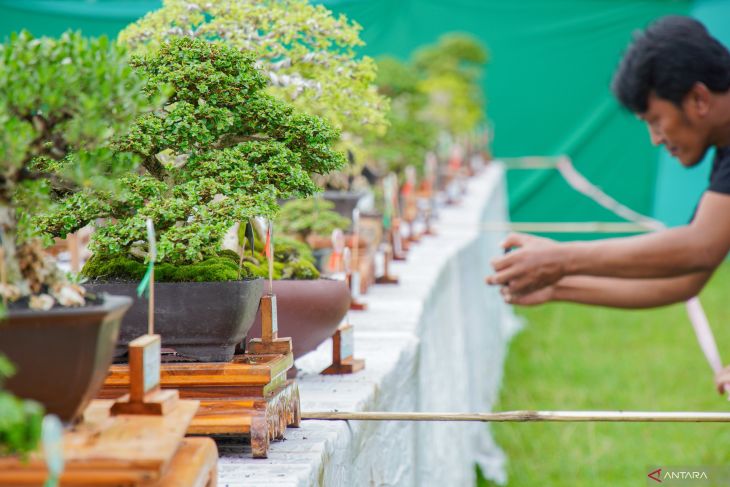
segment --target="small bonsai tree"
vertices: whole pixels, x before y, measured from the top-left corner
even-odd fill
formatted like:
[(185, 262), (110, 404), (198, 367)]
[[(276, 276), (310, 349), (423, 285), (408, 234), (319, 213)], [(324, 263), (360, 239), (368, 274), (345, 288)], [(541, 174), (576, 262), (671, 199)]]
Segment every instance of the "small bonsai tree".
[[(127, 64), (125, 50), (112, 44), (105, 38), (89, 40), (76, 33), (66, 33), (58, 39), (44, 38), (35, 39), (26, 31), (0, 45), (0, 143), (0, 226), (3, 252), (0, 295), (11, 301), (31, 295), (30, 306), (34, 308), (50, 308), (57, 301), (64, 305), (84, 305), (83, 290), (68, 283), (51, 258), (44, 254), (33, 220), (35, 216), (51, 207), (55, 197), (93, 188), (103, 191), (107, 196), (115, 194), (117, 177), (134, 169), (134, 158), (110, 152), (108, 142), (125, 131), (135, 117), (149, 108), (155, 99), (141, 94), (141, 80)], [(65, 216), (69, 225), (78, 218), (71, 212)]]
[(309, 198), (290, 201), (284, 204), (280, 214), (277, 219), (276, 225), (280, 232), (289, 235), (295, 236), (304, 243), (310, 235), (329, 237), (334, 229), (346, 230), (351, 224), (350, 220), (333, 211), (334, 206), (333, 202), (317, 198)]
[(367, 57), (357, 58), (354, 49), (364, 44), (359, 37), (360, 26), (341, 15), (334, 17), (331, 12), (321, 5), (314, 6), (305, 0), (163, 0), (162, 8), (148, 14), (119, 33), (119, 41), (129, 45), (136, 51), (156, 50), (165, 40), (183, 36), (211, 41), (223, 41), (229, 46), (254, 53), (269, 84), (269, 92), (281, 99), (288, 100), (306, 113), (322, 116), (343, 132), (359, 137), (372, 133), (379, 133), (384, 129), (387, 100), (378, 94), (374, 85), (375, 67), (373, 60)]
[(405, 168), (411, 164), (422, 172), (426, 153), (436, 146), (437, 128), (423, 113), (429, 103), (428, 95), (421, 90), (419, 74), (413, 66), (391, 57), (378, 58), (378, 76), (377, 81), (379, 92), (391, 99), (391, 110), (388, 115), (389, 126), (384, 136), (370, 137), (366, 146), (370, 158), (374, 160), (381, 170), (396, 172), (402, 181)]
[[(330, 147), (340, 134), (320, 118), (304, 114), (264, 92), (265, 79), (255, 68), (256, 57), (218, 43), (182, 37), (173, 39), (145, 57), (134, 58), (133, 64), (146, 80), (145, 92), (154, 91), (158, 85), (168, 85), (170, 90), (167, 103), (160, 111), (139, 116), (128, 135), (117, 140), (114, 147), (119, 151), (129, 151), (141, 157), (142, 172), (125, 175), (121, 182), (131, 196), (124, 201), (110, 202), (104, 193), (89, 191), (68, 195), (60, 202), (57, 211), (42, 219), (40, 225), (50, 233), (62, 236), (100, 218), (105, 219), (93, 235), (90, 247), (97, 259), (131, 258), (144, 261), (147, 255), (145, 220), (151, 218), (157, 231), (158, 261), (178, 266), (195, 265), (219, 257), (223, 236), (234, 224), (256, 216), (273, 217), (278, 210), (277, 199), (307, 196), (317, 191), (309, 173), (324, 173), (342, 167), (344, 156)], [(84, 272), (94, 278), (92, 267)]]
[(486, 50), (478, 40), (468, 34), (453, 33), (442, 36), (436, 44), (423, 47), (413, 54), (413, 63), (422, 79), (419, 88), (429, 96), (429, 102), (424, 114), (452, 137), (471, 134), (484, 119), (484, 98), (480, 83), (480, 79), (488, 58)]

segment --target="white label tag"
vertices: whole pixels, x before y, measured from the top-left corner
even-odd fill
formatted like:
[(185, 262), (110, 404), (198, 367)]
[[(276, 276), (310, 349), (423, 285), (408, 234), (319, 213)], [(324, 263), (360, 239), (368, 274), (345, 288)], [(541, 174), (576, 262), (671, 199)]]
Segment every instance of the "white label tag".
[(354, 355), (354, 329), (352, 326), (348, 326), (340, 331), (340, 361), (351, 357)]
[(143, 371), (144, 375), (143, 384), (143, 389), (145, 393), (159, 385), (160, 377), (161, 347), (161, 342), (159, 339), (143, 349)]

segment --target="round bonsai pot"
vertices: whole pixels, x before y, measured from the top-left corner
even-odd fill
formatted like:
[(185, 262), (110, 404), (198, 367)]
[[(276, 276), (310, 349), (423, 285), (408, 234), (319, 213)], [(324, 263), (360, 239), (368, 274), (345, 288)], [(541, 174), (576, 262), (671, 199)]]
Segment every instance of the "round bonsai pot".
[[(313, 350), (333, 334), (349, 309), (351, 299), (349, 289), (344, 281), (325, 279), (315, 280), (280, 280), (272, 282), (277, 304), (278, 337), (292, 337), (294, 357), (297, 358)], [(261, 336), (261, 319), (259, 311), (256, 316), (255, 323), (247, 338), (257, 338)]]
[(72, 421), (80, 416), (90, 400), (94, 398), (101, 387), (108, 373), (122, 318), (133, 301), (127, 297), (106, 295), (102, 304), (75, 308), (56, 308), (46, 311), (39, 311), (27, 309), (9, 311), (5, 319), (0, 322), (0, 353), (5, 355), (16, 365), (17, 373), (6, 381), (5, 388), (20, 397), (37, 400), (45, 406), (47, 412), (58, 415), (63, 421)]
[[(208, 362), (227, 362), (233, 358), (236, 345), (241, 343), (253, 323), (263, 290), (263, 279), (215, 282), (155, 283), (155, 333), (161, 335), (162, 347), (174, 349), (182, 358)], [(135, 300), (122, 322), (115, 354), (116, 358), (125, 357), (128, 342), (147, 332), (148, 314), (148, 299), (136, 295), (137, 282), (89, 282), (85, 286), (88, 292), (104, 292), (129, 296)]]

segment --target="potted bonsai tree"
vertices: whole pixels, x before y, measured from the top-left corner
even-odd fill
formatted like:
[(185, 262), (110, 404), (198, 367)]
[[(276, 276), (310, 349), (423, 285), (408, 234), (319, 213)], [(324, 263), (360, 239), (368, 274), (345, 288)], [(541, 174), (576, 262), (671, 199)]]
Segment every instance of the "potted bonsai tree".
[(349, 209), (341, 212), (345, 217), (351, 215), (353, 204), (363, 197), (367, 184), (360, 176), (365, 158), (361, 148), (364, 138), (383, 133), (387, 125), (388, 99), (378, 93), (375, 83), (376, 65), (370, 57), (356, 55), (355, 50), (364, 44), (360, 37), (361, 26), (342, 15), (335, 16), (322, 5), (313, 5), (307, 0), (244, 0), (233, 2), (229, 0), (164, 0), (162, 8), (149, 13), (120, 32), (118, 39), (140, 53), (157, 49), (165, 40), (183, 36), (223, 42), (240, 50), (254, 52), (268, 83), (267, 92), (280, 99), (288, 101), (306, 113), (323, 117), (343, 133), (336, 146), (353, 154), (348, 165), (342, 170), (315, 176), (318, 184), (326, 189), (324, 197), (338, 202), (338, 208), (350, 205)]
[(330, 201), (317, 198), (310, 198), (289, 201), (283, 205), (276, 221), (278, 232), (292, 236), (316, 249), (330, 246), (330, 237), (334, 229), (347, 230), (351, 224), (351, 220), (333, 211), (335, 205)]
[(424, 115), (438, 125), (440, 130), (453, 138), (470, 135), (485, 118), (484, 107), (485, 100), (480, 83), (483, 70), (488, 58), (486, 49), (479, 41), (469, 34), (461, 33), (451, 33), (441, 36), (437, 43), (422, 47), (414, 53), (412, 61), (421, 79), (418, 88), (428, 96), (429, 101), (424, 110)]
[(435, 125), (424, 113), (429, 101), (428, 94), (421, 89), (422, 79), (413, 65), (388, 56), (378, 58), (378, 75), (377, 82), (379, 92), (391, 99), (391, 109), (388, 115), (389, 126), (384, 136), (374, 136), (367, 139), (368, 156), (383, 173), (394, 172), (399, 176), (399, 180), (403, 182), (406, 166), (414, 166), (422, 175), (424, 162), (427, 153), (436, 146), (437, 129)]
[[(136, 282), (122, 280), (142, 277), (129, 272), (142, 267), (148, 256), (144, 221), (151, 218), (157, 231), (158, 264), (156, 274), (156, 331), (162, 335), (163, 347), (173, 348), (182, 356), (205, 361), (228, 361), (252, 324), (263, 287), (255, 273), (221, 253), (223, 237), (233, 225), (255, 216), (272, 218), (278, 210), (277, 200), (310, 195), (318, 190), (310, 175), (337, 169), (344, 163), (343, 155), (330, 147), (340, 133), (320, 118), (302, 113), (264, 91), (267, 83), (255, 67), (256, 57), (223, 44), (177, 36), (143, 57), (136, 57), (132, 64), (146, 80), (145, 93), (160, 85), (169, 85), (169, 98), (161, 110), (137, 118), (128, 136), (116, 142), (115, 150), (132, 152), (141, 158), (142, 172), (125, 175), (121, 182), (132, 196), (123, 202), (109, 202), (104, 194), (90, 191), (61, 198), (57, 210), (38, 221), (50, 234), (62, 236), (100, 218), (104, 219), (93, 234), (90, 248), (94, 255), (81, 272), (88, 277), (110, 282), (89, 284), (90, 289), (115, 291), (129, 295), (135, 294)], [(138, 301), (123, 323), (118, 352), (123, 353), (127, 342), (143, 332), (146, 313), (144, 304)], [(81, 213), (84, 218), (70, 218)]]
[[(89, 40), (76, 33), (66, 33), (58, 39), (34, 38), (24, 31), (0, 46), (0, 157), (0, 236), (2, 240), (2, 255), (0, 259), (0, 293), (8, 311), (0, 323), (0, 349), (17, 367), (17, 373), (7, 381), (6, 388), (20, 397), (35, 399), (66, 421), (76, 417), (101, 386), (106, 375), (121, 318), (131, 302), (127, 297), (109, 296), (89, 300), (81, 287), (68, 280), (44, 251), (34, 219), (43, 211), (52, 207), (54, 194), (72, 197), (84, 188), (93, 188), (109, 196), (117, 193), (116, 178), (134, 169), (134, 158), (122, 153), (112, 153), (106, 145), (126, 131), (135, 117), (147, 111), (158, 97), (147, 97), (140, 92), (141, 79), (127, 66), (125, 51), (104, 38)], [(69, 213), (66, 220), (75, 221), (78, 216)]]

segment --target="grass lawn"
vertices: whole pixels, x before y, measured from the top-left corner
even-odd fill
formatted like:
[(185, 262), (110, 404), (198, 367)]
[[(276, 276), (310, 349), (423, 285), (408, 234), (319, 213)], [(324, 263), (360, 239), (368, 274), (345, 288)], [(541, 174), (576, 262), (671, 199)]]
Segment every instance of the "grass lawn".
[[(655, 310), (625, 311), (559, 303), (518, 310), (529, 324), (512, 342), (507, 360), (500, 401), (495, 410), (537, 409), (544, 410), (629, 410), (683, 411), (729, 411), (730, 403), (715, 392), (710, 369), (698, 345), (682, 304)], [(645, 485), (651, 467), (730, 466), (730, 425), (713, 424), (583, 423), (505, 423), (492, 426), (497, 441), (507, 453), (509, 486), (614, 486)], [(725, 362), (730, 364), (730, 263), (726, 263), (717, 272), (702, 294), (701, 298)], [(479, 486), (493, 485), (480, 478)]]

